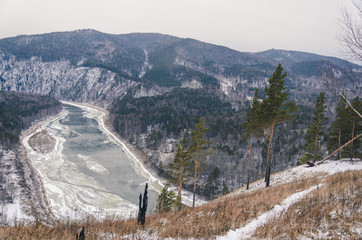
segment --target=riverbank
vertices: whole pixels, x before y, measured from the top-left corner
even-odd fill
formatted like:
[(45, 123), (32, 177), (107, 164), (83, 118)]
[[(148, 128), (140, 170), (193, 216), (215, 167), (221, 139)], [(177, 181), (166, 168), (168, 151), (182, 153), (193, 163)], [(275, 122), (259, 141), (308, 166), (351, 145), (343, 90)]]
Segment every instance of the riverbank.
[[(22, 141), (30, 157), (30, 161), (34, 166), (45, 189), (44, 194), (50, 201), (50, 207), (56, 218), (63, 220), (77, 220), (95, 216), (99, 219), (120, 219), (132, 217), (137, 213), (138, 197), (143, 190), (145, 183), (149, 183), (149, 207), (152, 212), (159, 192), (162, 190), (164, 181), (148, 169), (144, 163), (147, 156), (138, 151), (116, 134), (110, 123), (108, 110), (87, 104), (82, 104), (70, 102), (63, 102), (66, 106), (61, 114), (38, 123), (23, 133)], [(47, 149), (46, 153), (37, 152), (28, 143), (29, 138), (46, 130), (56, 141), (54, 149)], [(183, 190), (183, 204), (192, 205), (192, 194)], [(99, 130), (106, 137), (95, 136)], [(112, 146), (120, 149), (107, 152)], [(197, 201), (198, 205), (204, 201)]]
[(7, 171), (2, 173), (7, 177), (7, 184), (11, 193), (12, 203), (4, 204), (2, 207), (2, 222), (7, 224), (14, 225), (21, 223), (25, 224), (36, 221), (48, 224), (52, 224), (55, 220), (45, 188), (43, 179), (31, 161), (24, 143), (24, 139), (28, 136), (35, 134), (44, 124), (60, 116), (65, 113), (61, 112), (58, 114), (48, 117), (36, 122), (30, 127), (27, 129), (22, 131), (19, 137), (20, 141), (18, 147), (15, 149), (6, 151), (4, 156), (0, 157), (2, 164), (7, 166)]

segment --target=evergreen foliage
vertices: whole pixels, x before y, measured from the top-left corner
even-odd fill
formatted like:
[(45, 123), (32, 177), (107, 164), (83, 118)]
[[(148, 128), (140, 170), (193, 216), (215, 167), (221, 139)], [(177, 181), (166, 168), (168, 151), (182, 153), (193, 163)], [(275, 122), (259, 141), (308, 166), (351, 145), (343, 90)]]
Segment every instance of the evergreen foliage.
[[(329, 152), (332, 152), (353, 138), (353, 136), (357, 136), (362, 130), (362, 126), (361, 118), (354, 112), (350, 106), (347, 106), (346, 101), (341, 97), (338, 103), (336, 110), (337, 115), (335, 121), (331, 124), (330, 129), (327, 148)], [(357, 139), (351, 144), (349, 148), (345, 148), (338, 152), (337, 158), (354, 157), (362, 157), (361, 146), (361, 140)], [(354, 108), (360, 113), (362, 110), (362, 102), (357, 96), (351, 103)]]
[(252, 103), (252, 105), (248, 107), (248, 111), (246, 114), (247, 121), (242, 124), (244, 130), (245, 128), (246, 130), (248, 135), (250, 135), (250, 148), (249, 153), (248, 168), (247, 185), (247, 189), (249, 189), (250, 175), (251, 156), (252, 150), (253, 138), (254, 134), (261, 135), (262, 125), (263, 125), (263, 121), (261, 117), (262, 115), (260, 107), (259, 96), (259, 91), (260, 90), (256, 89), (254, 95)]
[(230, 193), (230, 191), (228, 185), (225, 183), (223, 184), (222, 195), (226, 195), (226, 194)]
[(304, 147), (307, 152), (303, 154), (302, 158), (300, 160), (302, 163), (311, 162), (313, 165), (317, 160), (321, 160), (322, 158), (321, 148), (319, 142), (320, 137), (324, 136), (324, 128), (323, 126), (327, 120), (324, 114), (325, 110), (327, 107), (325, 104), (325, 93), (321, 92), (317, 99), (313, 114), (312, 121), (307, 130), (305, 137), (306, 142)]
[[(356, 112), (349, 106), (347, 108), (348, 122), (350, 133), (350, 139), (352, 139), (356, 136), (362, 132), (362, 118), (358, 116)], [(362, 151), (361, 142), (362, 144), (361, 138), (359, 138), (352, 142), (349, 146), (349, 156), (351, 159), (357, 157), (362, 157)], [(358, 96), (352, 100), (351, 104), (360, 114), (362, 111), (362, 100), (360, 100)]]
[(193, 208), (195, 205), (196, 192), (197, 174), (200, 169), (199, 166), (202, 162), (204, 159), (205, 154), (208, 154), (204, 151), (208, 147), (206, 146), (212, 142), (205, 140), (205, 135), (208, 130), (205, 126), (204, 127), (205, 122), (204, 118), (200, 118), (199, 122), (196, 126), (194, 131), (192, 131), (191, 138), (191, 144), (189, 150), (193, 160), (194, 166), (194, 177), (193, 198)]
[(158, 135), (162, 135), (163, 138), (176, 137), (181, 137), (185, 129), (189, 129), (197, 123), (200, 117), (204, 117), (210, 120), (210, 134), (215, 136), (220, 135), (221, 138), (230, 134), (234, 134), (241, 131), (241, 127), (238, 122), (235, 112), (232, 108), (230, 103), (221, 101), (219, 97), (211, 94), (206, 89), (185, 89), (177, 88), (172, 91), (163, 95), (150, 97), (133, 98), (131, 93), (114, 103), (111, 108), (111, 115), (116, 131), (121, 135), (128, 138), (135, 134), (146, 133), (149, 126), (157, 126), (156, 132), (158, 131), (161, 133), (150, 133), (154, 135), (147, 140), (147, 144), (151, 144), (153, 148), (157, 148), (159, 143), (158, 139)]
[(180, 143), (176, 145), (176, 152), (173, 161), (169, 164), (167, 174), (168, 172), (169, 180), (170, 182), (175, 184), (179, 186), (179, 190), (177, 198), (177, 204), (179, 209), (181, 208), (182, 198), (182, 187), (184, 180), (189, 178), (192, 171), (192, 165), (190, 160), (190, 156), (189, 152), (187, 148), (187, 141), (185, 137), (184, 135), (184, 137), (180, 142)]
[(159, 213), (168, 212), (172, 210), (176, 202), (176, 195), (173, 191), (169, 191), (168, 188), (167, 184), (162, 190), (157, 199), (156, 212)]
[(218, 167), (214, 167), (213, 171), (210, 173), (207, 179), (205, 187), (205, 195), (210, 199), (214, 199), (216, 191), (217, 191), (219, 187), (218, 184), (218, 180), (220, 176), (220, 170)]
[(61, 103), (55, 99), (50, 97), (31, 94), (20, 93), (14, 92), (0, 91), (0, 145), (3, 145), (8, 148), (15, 144), (19, 143), (19, 136), (21, 131), (31, 126), (32, 121), (46, 117), (48, 115), (52, 115), (61, 111)]
[(262, 101), (261, 107), (262, 113), (262, 118), (267, 124), (265, 125), (267, 130), (269, 131), (268, 142), (268, 147), (266, 167), (266, 174), (265, 178), (266, 182), (266, 186), (268, 187), (270, 183), (271, 163), (270, 157), (270, 153), (272, 145), (274, 130), (275, 126), (279, 124), (296, 118), (295, 112), (297, 111), (297, 108), (293, 102), (286, 102), (289, 95), (284, 85), (287, 74), (286, 71), (284, 74), (281, 64), (279, 64), (273, 74), (271, 78), (269, 78), (269, 86), (264, 87), (264, 91), (267, 97)]

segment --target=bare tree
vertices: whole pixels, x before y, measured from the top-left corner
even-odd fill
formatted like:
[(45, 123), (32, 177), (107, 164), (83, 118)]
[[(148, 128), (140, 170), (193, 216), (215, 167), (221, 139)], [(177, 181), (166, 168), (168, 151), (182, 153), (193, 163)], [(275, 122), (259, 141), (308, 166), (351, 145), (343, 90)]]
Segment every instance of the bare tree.
[[(362, 64), (362, 0), (353, 0), (352, 3), (355, 7), (355, 11), (359, 17), (356, 17), (350, 9), (344, 8), (341, 11), (342, 18), (339, 21), (342, 33), (339, 37), (339, 39), (347, 54), (355, 60), (356, 60), (358, 64)], [(326, 71), (321, 75), (321, 77), (331, 92), (337, 94), (343, 98), (348, 106), (362, 119), (362, 114), (352, 106), (351, 102), (347, 98), (345, 93), (336, 79), (334, 70), (332, 64), (329, 64)], [(352, 73), (344, 73), (344, 81), (348, 81), (353, 84), (357, 91), (357, 96), (360, 95), (361, 86), (360, 73), (355, 77), (352, 69)], [(319, 164), (323, 163), (327, 159), (344, 148), (353, 143), (358, 138), (362, 137), (361, 133), (355, 137), (352, 134), (352, 139), (342, 146), (341, 146), (331, 154), (324, 158)]]
[(362, 0), (356, 0), (352, 1), (358, 16), (356, 16), (350, 9), (344, 8), (341, 10), (342, 18), (338, 21), (342, 31), (342, 35), (338, 38), (345, 49), (347, 54), (349, 55), (360, 63), (362, 63)]

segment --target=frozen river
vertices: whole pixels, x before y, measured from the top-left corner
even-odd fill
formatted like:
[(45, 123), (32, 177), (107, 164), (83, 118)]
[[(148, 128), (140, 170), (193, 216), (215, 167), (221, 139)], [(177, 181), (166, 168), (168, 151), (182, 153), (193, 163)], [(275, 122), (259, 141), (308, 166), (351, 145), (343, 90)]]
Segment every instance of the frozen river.
[(104, 126), (102, 119), (104, 113), (92, 108), (64, 104), (65, 115), (56, 119), (45, 125), (39, 131), (46, 128), (57, 141), (56, 149), (50, 154), (40, 154), (33, 151), (26, 143), (29, 136), (25, 138), (24, 142), (34, 166), (43, 177), (45, 187), (55, 215), (63, 219), (82, 219), (88, 215), (92, 215), (100, 219), (107, 217), (111, 218), (119, 216), (127, 217), (136, 214), (138, 210), (138, 194), (143, 193), (146, 181), (150, 185), (149, 192), (149, 210), (154, 211), (157, 194), (156, 189), (161, 189), (160, 184), (151, 175), (135, 158)]

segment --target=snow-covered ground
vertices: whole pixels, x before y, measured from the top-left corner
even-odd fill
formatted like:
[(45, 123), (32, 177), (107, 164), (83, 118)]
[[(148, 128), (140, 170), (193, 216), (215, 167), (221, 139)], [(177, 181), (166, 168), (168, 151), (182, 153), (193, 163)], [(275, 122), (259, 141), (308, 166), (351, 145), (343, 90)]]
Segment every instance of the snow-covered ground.
[(0, 201), (0, 221), (1, 225), (8, 224), (12, 225), (21, 222), (35, 221), (35, 218), (25, 213), (22, 207), (22, 203), (28, 202), (27, 196), (22, 196), (22, 187), (18, 184), (24, 177), (20, 176), (17, 168), (15, 164), (17, 156), (13, 151), (9, 150), (5, 150), (1, 152), (3, 156), (0, 159), (2, 165), (5, 166), (2, 173), (6, 178), (6, 183), (5, 190), (1, 191), (8, 191), (8, 194), (12, 197), (12, 202), (5, 202)]
[[(291, 168), (275, 174), (272, 174), (270, 180), (270, 185), (273, 186), (277, 185), (291, 182), (298, 181), (304, 178), (310, 178), (317, 175), (325, 173), (326, 174), (333, 174), (346, 171), (353, 170), (362, 170), (362, 161), (358, 159), (353, 159), (352, 161), (349, 159), (342, 159), (337, 161), (328, 160), (321, 164), (313, 167), (310, 167), (306, 164)], [(264, 178), (253, 183), (249, 186), (249, 190), (247, 192), (255, 191), (265, 187)], [(235, 191), (229, 196), (236, 194), (240, 194), (247, 191), (244, 187), (240, 189)]]

